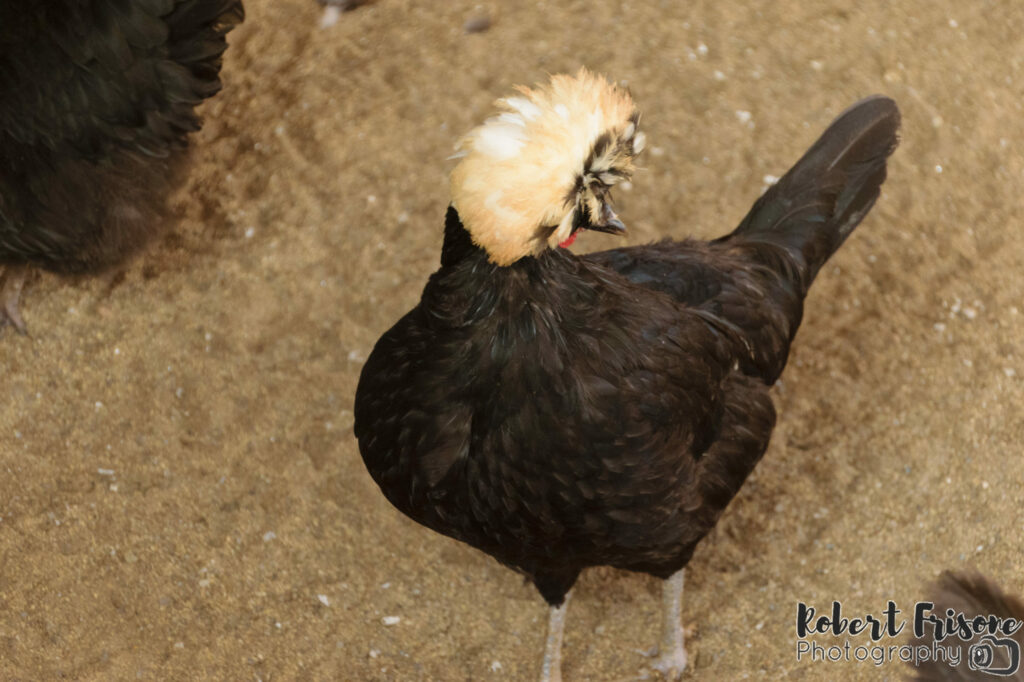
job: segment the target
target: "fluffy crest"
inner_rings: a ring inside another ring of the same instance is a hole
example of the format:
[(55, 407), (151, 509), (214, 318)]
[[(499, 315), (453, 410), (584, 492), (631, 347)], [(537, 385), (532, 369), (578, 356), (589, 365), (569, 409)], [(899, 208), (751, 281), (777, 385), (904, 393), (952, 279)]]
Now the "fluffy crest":
[(547, 85), (518, 88), (520, 95), (497, 100), (500, 113), (466, 135), (455, 147), (461, 160), (451, 173), (452, 203), (474, 242), (486, 250), (492, 262), (505, 266), (565, 241), (586, 221), (615, 217), (608, 204), (608, 188), (632, 175), (634, 157), (643, 149), (644, 137), (637, 129), (639, 118), (629, 93), (582, 68), (576, 76), (555, 75)]

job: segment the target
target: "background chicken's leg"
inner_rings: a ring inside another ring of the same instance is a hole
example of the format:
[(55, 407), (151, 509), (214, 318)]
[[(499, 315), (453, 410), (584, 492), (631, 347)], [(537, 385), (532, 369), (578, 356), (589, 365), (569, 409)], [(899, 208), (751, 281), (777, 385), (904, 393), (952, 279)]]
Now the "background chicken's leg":
[(25, 334), (27, 330), (18, 308), (20, 296), (28, 271), (28, 265), (11, 265), (6, 268), (4, 281), (0, 291), (0, 328), (9, 323), (21, 334)]

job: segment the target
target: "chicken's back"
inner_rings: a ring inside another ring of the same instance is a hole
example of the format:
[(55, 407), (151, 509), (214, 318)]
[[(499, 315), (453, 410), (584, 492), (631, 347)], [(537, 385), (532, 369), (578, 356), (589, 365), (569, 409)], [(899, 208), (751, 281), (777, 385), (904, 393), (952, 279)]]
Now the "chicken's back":
[(592, 254), (585, 258), (615, 270), (631, 281), (668, 294), (688, 307), (699, 309), (736, 329), (744, 348), (737, 349), (742, 371), (771, 385), (784, 370), (791, 343), (802, 319), (803, 301), (817, 273), (874, 206), (886, 177), (887, 160), (897, 146), (900, 114), (895, 102), (883, 95), (864, 99), (842, 113), (788, 172), (757, 200), (740, 225), (731, 233), (713, 242), (671, 241)]

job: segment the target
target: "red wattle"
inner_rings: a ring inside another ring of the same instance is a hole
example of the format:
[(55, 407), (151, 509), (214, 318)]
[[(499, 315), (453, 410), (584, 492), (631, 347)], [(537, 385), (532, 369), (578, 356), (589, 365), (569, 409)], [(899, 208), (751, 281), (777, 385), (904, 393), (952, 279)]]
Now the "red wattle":
[(559, 243), (560, 248), (567, 248), (572, 245), (575, 241), (578, 235), (578, 230), (572, 233), (567, 239)]

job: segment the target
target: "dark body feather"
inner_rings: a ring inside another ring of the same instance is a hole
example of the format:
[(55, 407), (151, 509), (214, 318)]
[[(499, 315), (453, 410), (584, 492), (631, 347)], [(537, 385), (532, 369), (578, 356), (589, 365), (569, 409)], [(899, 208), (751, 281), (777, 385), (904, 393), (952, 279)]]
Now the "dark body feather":
[(178, 162), (188, 133), (200, 129), (195, 107), (220, 89), (219, 74), (226, 33), (244, 17), (240, 0), (54, 0), (40, 3), (17, 2), (0, 5), (0, 264), (29, 264), (60, 273), (88, 273), (113, 265), (145, 243), (157, 226), (166, 194), (181, 177)]
[(765, 451), (776, 416), (767, 390), (781, 372), (802, 314), (803, 298), (818, 269), (871, 206), (885, 177), (885, 160), (895, 147), (900, 115), (891, 100), (876, 97), (847, 112), (779, 183), (762, 197), (737, 231), (715, 242), (669, 242), (578, 256), (560, 248), (501, 267), (490, 263), (449, 208), (440, 270), (430, 278), (420, 303), (380, 339), (363, 369), (355, 401), (355, 431), (366, 466), (391, 503), (416, 521), (479, 548), (529, 576), (549, 603), (560, 604), (583, 567), (607, 564), (666, 578), (684, 566)]

